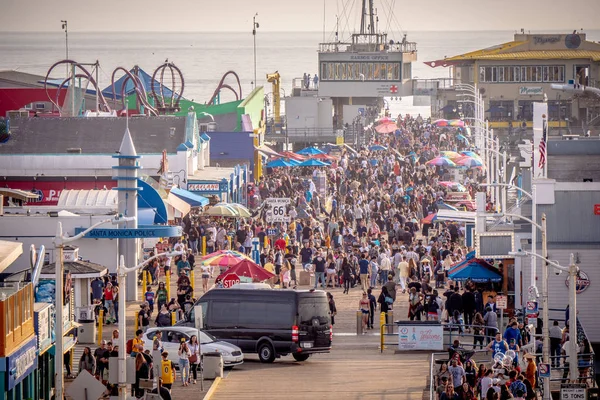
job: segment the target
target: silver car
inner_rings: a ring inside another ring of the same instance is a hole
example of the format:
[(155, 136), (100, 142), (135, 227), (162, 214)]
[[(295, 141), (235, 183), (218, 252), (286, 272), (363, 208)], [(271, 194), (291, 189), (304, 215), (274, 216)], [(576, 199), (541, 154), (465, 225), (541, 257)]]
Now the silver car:
[[(144, 349), (152, 352), (153, 342), (157, 332), (162, 332), (162, 336), (161, 340), (163, 349), (169, 353), (168, 357), (176, 366), (179, 360), (178, 353), (179, 347), (182, 339), (188, 343), (192, 335), (197, 335), (199, 331), (194, 328), (188, 327), (173, 326), (171, 327), (161, 327), (151, 328), (147, 330), (143, 337), (144, 343)], [(240, 348), (230, 343), (218, 340), (210, 334), (200, 331), (200, 345), (202, 354), (213, 352), (219, 352), (222, 356), (224, 368), (230, 368), (243, 363), (243, 354)]]

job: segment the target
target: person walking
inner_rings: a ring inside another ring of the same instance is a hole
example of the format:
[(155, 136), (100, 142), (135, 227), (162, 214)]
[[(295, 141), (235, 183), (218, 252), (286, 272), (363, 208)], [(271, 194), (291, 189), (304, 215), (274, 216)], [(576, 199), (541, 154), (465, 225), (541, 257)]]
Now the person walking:
[(178, 364), (181, 372), (181, 378), (183, 386), (188, 386), (190, 378), (190, 361), (191, 353), (187, 343), (183, 338), (178, 351), (179, 360)]
[(406, 286), (407, 280), (409, 276), (410, 270), (409, 265), (406, 259), (405, 255), (402, 256), (402, 260), (398, 265), (398, 269), (399, 281), (402, 289), (402, 293), (406, 293)]
[(366, 253), (363, 253), (359, 262), (359, 276), (361, 283), (362, 288), (365, 293), (369, 286), (369, 262), (366, 257)]
[(370, 286), (370, 287), (375, 288), (376, 288), (377, 284), (377, 280), (379, 267), (377, 263), (377, 256), (372, 256), (370, 261), (369, 264)]
[(137, 353), (135, 360), (135, 368), (136, 372), (135, 374), (134, 393), (137, 399), (144, 397), (145, 391), (143, 388), (140, 388), (140, 381), (143, 379), (149, 379), (150, 374), (150, 370), (145, 358), (142, 353)]
[(549, 330), (550, 346), (550, 350), (551, 364), (552, 368), (556, 368), (560, 367), (561, 346), (562, 334), (562, 330), (559, 325), (559, 322), (555, 320), (552, 327)]
[(331, 315), (331, 323), (333, 327), (334, 323), (335, 325), (334, 318), (337, 313), (337, 310), (335, 302), (333, 296), (330, 292), (327, 292), (327, 295), (330, 313)]
[(415, 319), (421, 321), (421, 314), (423, 307), (423, 296), (421, 293), (417, 293), (416, 287), (411, 287), (409, 295), (409, 307), (408, 316), (411, 321)]
[(79, 361), (79, 373), (85, 370), (89, 372), (94, 377), (96, 366), (96, 360), (94, 356), (91, 352), (90, 347), (85, 347), (81, 357)]
[(368, 325), (368, 329), (373, 329), (374, 325), (374, 316), (376, 311), (377, 305), (377, 301), (375, 297), (372, 293), (372, 289), (370, 287), (367, 291), (368, 298), (369, 302), (369, 314)]
[(197, 384), (197, 370), (200, 364), (200, 360), (201, 356), (200, 351), (200, 345), (198, 341), (198, 337), (196, 335), (192, 335), (188, 343), (188, 346), (190, 353), (189, 361), (191, 369), (191, 373), (193, 378), (193, 384)]
[(318, 250), (317, 255), (313, 260), (312, 264), (314, 265), (315, 277), (314, 289), (316, 289), (320, 279), (323, 290), (326, 286), (325, 277), (325, 271), (326, 261), (322, 254), (322, 250)]
[(362, 333), (365, 334), (368, 327), (369, 316), (370, 310), (370, 304), (367, 293), (363, 292), (361, 299), (359, 301), (359, 311), (361, 311), (362, 315)]
[(162, 358), (160, 361), (162, 385), (170, 390), (172, 386), (176, 379), (176, 370), (174, 365), (172, 361), (167, 359), (169, 354), (166, 350), (161, 353)]
[(347, 257), (343, 257), (342, 266), (341, 265), (344, 288), (343, 294), (348, 294), (350, 287), (351, 287), (352, 275), (353, 270), (351, 265), (349, 262)]

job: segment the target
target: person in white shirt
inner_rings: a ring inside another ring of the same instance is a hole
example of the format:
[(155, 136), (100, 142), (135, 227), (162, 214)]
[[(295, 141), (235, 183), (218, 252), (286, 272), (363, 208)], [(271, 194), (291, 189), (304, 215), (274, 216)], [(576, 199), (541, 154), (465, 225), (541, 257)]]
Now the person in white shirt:
[(382, 285), (386, 282), (391, 269), (391, 262), (385, 252), (381, 252), (380, 266), (379, 264), (380, 270), (380, 282)]
[(494, 370), (491, 369), (487, 370), (484, 376), (481, 381), (481, 390), (482, 398), (486, 398), (485, 397), (489, 389), (493, 387), (493, 378), (492, 380), (493, 371)]
[(409, 265), (407, 261), (406, 260), (406, 256), (402, 256), (402, 262), (399, 263), (398, 268), (398, 272), (400, 284), (402, 288), (402, 292), (406, 294), (406, 283), (407, 279), (409, 276)]

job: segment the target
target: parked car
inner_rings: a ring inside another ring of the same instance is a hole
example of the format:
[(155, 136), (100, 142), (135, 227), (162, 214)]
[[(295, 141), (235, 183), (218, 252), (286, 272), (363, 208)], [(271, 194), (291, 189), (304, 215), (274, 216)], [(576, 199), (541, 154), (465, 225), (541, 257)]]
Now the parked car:
[[(143, 337), (144, 343), (144, 349), (152, 351), (154, 337), (158, 331), (162, 332), (162, 336), (161, 340), (164, 348), (169, 354), (167, 358), (177, 365), (179, 360), (178, 351), (182, 339), (188, 342), (192, 335), (197, 335), (198, 330), (192, 327), (178, 326), (162, 327), (151, 328), (147, 330)], [(202, 354), (213, 352), (217, 352), (221, 353), (223, 360), (223, 364), (225, 368), (231, 368), (234, 366), (242, 364), (244, 356), (240, 348), (230, 343), (216, 339), (215, 337), (201, 330), (199, 340)]]
[[(305, 361), (313, 353), (327, 353), (331, 351), (332, 333), (331, 318), (326, 293), (322, 291), (311, 290), (307, 291), (283, 290), (229, 289), (213, 289), (206, 293), (194, 304), (202, 309), (202, 329), (219, 339), (240, 347), (244, 353), (257, 353), (261, 362), (272, 362), (278, 357), (290, 354), (298, 361)], [(185, 318), (178, 322), (177, 326), (195, 326), (195, 306), (186, 314)]]

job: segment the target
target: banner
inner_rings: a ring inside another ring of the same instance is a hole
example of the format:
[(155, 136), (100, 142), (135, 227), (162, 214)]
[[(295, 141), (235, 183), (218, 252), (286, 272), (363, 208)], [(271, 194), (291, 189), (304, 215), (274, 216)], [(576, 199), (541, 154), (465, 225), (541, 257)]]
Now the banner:
[(411, 350), (443, 350), (443, 327), (439, 324), (434, 323), (428, 324), (414, 324), (408, 323), (404, 326), (401, 321), (398, 326), (399, 338), (398, 350), (404, 351)]

